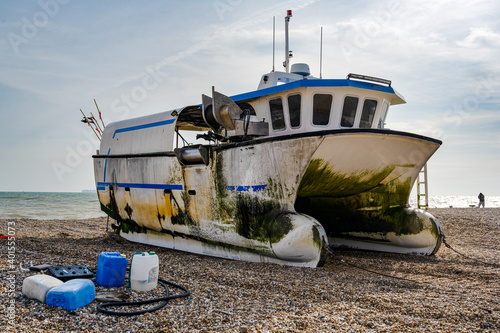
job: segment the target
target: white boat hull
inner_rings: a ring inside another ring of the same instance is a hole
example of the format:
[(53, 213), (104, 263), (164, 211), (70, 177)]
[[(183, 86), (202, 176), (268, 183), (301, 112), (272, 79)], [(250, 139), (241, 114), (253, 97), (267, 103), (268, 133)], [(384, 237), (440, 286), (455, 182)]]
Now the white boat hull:
[[(410, 228), (395, 228), (391, 226), (405, 221), (393, 222), (398, 218), (394, 211), (405, 210), (411, 188), (420, 169), (440, 145), (435, 142), (417, 136), (388, 131), (331, 131), (326, 133), (274, 139), (255, 140), (250, 142), (207, 148), (209, 160), (207, 164), (184, 165), (172, 154), (113, 156), (103, 155), (95, 156), (95, 172), (99, 197), (104, 211), (120, 222), (122, 235), (129, 240), (207, 255), (233, 259), (314, 267), (323, 264), (327, 244), (364, 248), (358, 244), (366, 244), (365, 249), (403, 253), (432, 254), (440, 245), (440, 225), (434, 218), (415, 212)], [(370, 224), (364, 220), (376, 221)]]
[(441, 243), (442, 232), (439, 222), (431, 215), (421, 210), (406, 207), (411, 190), (419, 171), (440, 145), (417, 137), (403, 135), (399, 133), (378, 135), (371, 133), (327, 137), (313, 156), (299, 187), (295, 206), (297, 211), (314, 216), (324, 227), (329, 236), (330, 246), (389, 252), (428, 255), (437, 252)]

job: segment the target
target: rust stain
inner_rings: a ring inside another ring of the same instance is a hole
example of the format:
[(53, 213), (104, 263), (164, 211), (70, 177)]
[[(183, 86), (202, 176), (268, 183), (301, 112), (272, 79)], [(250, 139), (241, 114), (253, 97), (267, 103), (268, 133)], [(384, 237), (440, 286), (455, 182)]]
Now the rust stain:
[(169, 193), (165, 193), (164, 195), (165, 199), (164, 213), (170, 220), (172, 216), (172, 208), (170, 195)]

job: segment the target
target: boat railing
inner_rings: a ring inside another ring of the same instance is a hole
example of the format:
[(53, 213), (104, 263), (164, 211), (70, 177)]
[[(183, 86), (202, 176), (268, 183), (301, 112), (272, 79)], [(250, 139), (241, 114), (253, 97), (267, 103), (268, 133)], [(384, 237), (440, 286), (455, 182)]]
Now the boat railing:
[(385, 84), (383, 85), (391, 86), (391, 81), (386, 79), (379, 78), (370, 76), (357, 74), (351, 73), (350, 72), (347, 76), (348, 81), (349, 80), (354, 79), (371, 82)]

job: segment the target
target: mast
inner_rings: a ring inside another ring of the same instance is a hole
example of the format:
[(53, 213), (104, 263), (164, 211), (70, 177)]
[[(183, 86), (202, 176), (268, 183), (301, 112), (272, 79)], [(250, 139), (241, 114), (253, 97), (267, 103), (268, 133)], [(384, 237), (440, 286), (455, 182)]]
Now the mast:
[(323, 27), (321, 27), (320, 40), (320, 79), (322, 79), (322, 47), (323, 31)]
[(289, 45), (288, 30), (288, 26), (290, 19), (292, 16), (292, 10), (287, 10), (287, 14), (285, 18), (285, 60), (283, 64), (286, 69), (286, 73), (289, 73), (289, 59), (292, 55), (292, 51), (289, 51)]
[(273, 16), (273, 61), (272, 72), (276, 71), (275, 70), (275, 16)]

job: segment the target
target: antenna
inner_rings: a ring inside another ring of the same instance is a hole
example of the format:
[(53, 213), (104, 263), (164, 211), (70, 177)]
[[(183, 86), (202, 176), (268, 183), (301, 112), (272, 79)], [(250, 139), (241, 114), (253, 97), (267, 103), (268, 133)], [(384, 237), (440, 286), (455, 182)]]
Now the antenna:
[(273, 61), (272, 72), (276, 71), (275, 70), (275, 16), (273, 16)]
[(323, 27), (321, 27), (320, 40), (320, 75), (319, 75), (321, 80), (322, 78), (322, 43), (323, 31)]
[(292, 10), (287, 10), (287, 14), (285, 18), (285, 60), (283, 64), (286, 69), (286, 73), (289, 73), (289, 58), (292, 57), (292, 51), (289, 51), (289, 47), (288, 30), (288, 26), (290, 19), (292, 16)]

